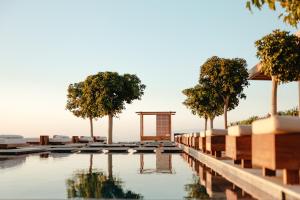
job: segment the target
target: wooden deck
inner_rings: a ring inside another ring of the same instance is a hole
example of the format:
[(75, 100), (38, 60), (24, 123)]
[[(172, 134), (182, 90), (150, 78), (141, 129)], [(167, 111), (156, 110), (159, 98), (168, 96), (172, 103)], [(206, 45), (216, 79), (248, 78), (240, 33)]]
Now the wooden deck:
[(231, 182), (244, 190), (255, 198), (262, 199), (300, 199), (300, 186), (294, 185), (284, 185), (282, 181), (282, 171), (278, 170), (278, 177), (262, 177), (262, 168), (244, 169), (239, 166), (233, 164), (233, 160), (221, 158), (217, 159), (207, 154), (201, 152), (194, 149), (181, 144), (179, 144), (179, 147), (183, 148), (183, 151), (199, 161), (213, 170)]

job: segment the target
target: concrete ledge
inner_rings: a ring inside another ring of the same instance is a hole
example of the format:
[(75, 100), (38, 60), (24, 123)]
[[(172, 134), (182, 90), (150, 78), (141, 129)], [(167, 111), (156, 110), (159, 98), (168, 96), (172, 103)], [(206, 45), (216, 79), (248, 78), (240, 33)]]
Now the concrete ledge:
[(215, 171), (231, 182), (244, 190), (255, 198), (262, 199), (300, 199), (300, 185), (283, 185), (281, 177), (262, 177), (262, 170), (257, 168), (255, 169), (242, 169), (240, 166), (234, 165), (232, 160), (217, 159), (194, 149), (181, 144), (177, 144), (182, 148), (184, 152), (188, 154)]

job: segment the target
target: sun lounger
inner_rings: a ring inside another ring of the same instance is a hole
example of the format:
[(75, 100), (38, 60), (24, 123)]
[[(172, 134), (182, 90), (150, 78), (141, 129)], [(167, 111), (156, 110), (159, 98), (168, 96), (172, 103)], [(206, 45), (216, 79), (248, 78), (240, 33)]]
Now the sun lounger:
[(212, 155), (216, 157), (221, 157), (221, 156), (222, 151), (225, 151), (225, 137), (227, 134), (227, 130), (223, 129), (212, 129), (207, 131), (206, 132), (206, 151), (210, 152), (211, 154)]
[(252, 126), (250, 125), (246, 125), (242, 126), (240, 125), (236, 125), (238, 126), (233, 126), (228, 128), (228, 134), (226, 137), (226, 156), (232, 159), (233, 159), (235, 164), (241, 164), (243, 168), (251, 168), (252, 166), (252, 155), (251, 150), (252, 152), (251, 144)]
[(16, 135), (0, 135), (0, 149), (6, 149), (15, 148), (19, 147), (28, 146), (28, 145), (26, 141), (23, 137), (24, 136)]
[(107, 143), (107, 137), (98, 136), (94, 136), (94, 142), (98, 142)]
[(28, 144), (35, 145), (39, 145), (40, 143), (40, 138), (25, 138), (25, 139), (27, 143)]
[(83, 136), (79, 137), (79, 143), (89, 143), (94, 142), (94, 139), (92, 137), (86, 136)]
[(59, 145), (72, 143), (72, 139), (68, 136), (60, 135), (54, 135), (53, 138), (49, 138), (49, 144), (52, 145)]
[(261, 166), (263, 169), (263, 175), (268, 176), (276, 175), (276, 169), (283, 169), (283, 180), (284, 184), (299, 184), (300, 155), (300, 117), (284, 116), (272, 116), (272, 117), (265, 119), (254, 121), (252, 125), (253, 136), (252, 137), (252, 159), (253, 165)]

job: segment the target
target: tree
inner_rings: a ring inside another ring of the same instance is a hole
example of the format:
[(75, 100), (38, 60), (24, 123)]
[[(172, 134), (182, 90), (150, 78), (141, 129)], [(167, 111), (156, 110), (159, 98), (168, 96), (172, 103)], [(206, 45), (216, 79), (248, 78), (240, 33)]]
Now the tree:
[(125, 103), (131, 104), (136, 99), (140, 100), (142, 95), (144, 94), (144, 90), (146, 86), (142, 84), (140, 80), (136, 75), (128, 74), (120, 75), (116, 72), (99, 72), (98, 74), (89, 76), (85, 81), (90, 83), (90, 87), (95, 94), (95, 100), (97, 107), (98, 111), (98, 115), (104, 116), (108, 115), (109, 127), (108, 133), (109, 133), (108, 139), (108, 143), (110, 144), (112, 143), (113, 121), (113, 117), (117, 116), (125, 107)]
[(89, 119), (90, 123), (90, 129), (91, 137), (93, 137), (93, 119), (98, 119), (96, 118), (102, 117), (101, 116), (98, 111), (98, 106), (95, 102), (95, 94), (91, 91), (93, 91), (89, 83), (85, 81), (86, 82), (82, 82), (71, 84), (70, 84), (68, 88), (67, 101), (66, 109), (72, 112), (76, 117), (87, 118)]
[(209, 128), (213, 128), (213, 121), (215, 117), (221, 115), (222, 113), (222, 107), (218, 103), (220, 100), (219, 95), (215, 93), (215, 90), (214, 90), (208, 86), (204, 80), (201, 83), (192, 88), (190, 88), (183, 90), (183, 95), (184, 93), (187, 97), (183, 104), (190, 109), (191, 109), (192, 114), (197, 115), (204, 118), (205, 120), (205, 132), (207, 129), (207, 121), (209, 118), (211, 123)]
[(193, 175), (192, 183), (188, 184), (185, 185), (185, 191), (187, 192), (187, 196), (184, 198), (188, 200), (193, 199), (209, 199), (209, 196), (205, 187), (206, 186), (201, 185), (200, 182), (199, 177), (198, 177), (195, 175)]
[(218, 94), (223, 101), (225, 130), (228, 126), (227, 121), (227, 111), (235, 108), (239, 103), (239, 99), (243, 99), (247, 97), (243, 92), (244, 87), (249, 86), (248, 79), (248, 73), (246, 67), (247, 65), (245, 60), (240, 58), (228, 59), (222, 58), (216, 57), (218, 56), (213, 56), (206, 61), (201, 67), (200, 82), (204, 80), (208, 82), (207, 84), (213, 89), (216, 94)]
[(265, 36), (261, 39), (255, 42), (257, 49), (257, 57), (259, 58), (263, 73), (268, 76), (272, 77), (272, 104), (271, 115), (277, 115), (277, 91), (278, 83), (284, 83), (294, 81), (298, 81), (300, 74), (300, 40), (297, 36), (293, 35), (286, 31), (275, 30), (272, 33)]
[(248, 0), (246, 4), (246, 6), (250, 11), (253, 5), (259, 9), (261, 9), (264, 4), (267, 4), (271, 10), (276, 10), (276, 4), (278, 4), (284, 9), (286, 14), (282, 13), (278, 16), (281, 17), (283, 17), (283, 21), (286, 23), (290, 24), (292, 26), (296, 27), (300, 20), (300, 1), (298, 0)]
[[(68, 198), (78, 198), (101, 199), (141, 199), (144, 197), (140, 194), (137, 194), (130, 190), (123, 190), (123, 183), (120, 178), (113, 177), (112, 174), (108, 176), (102, 171), (93, 168), (92, 164), (93, 162), (93, 155), (90, 155), (90, 163), (89, 170), (79, 170), (70, 178), (66, 180)], [(108, 169), (108, 171), (112, 171), (112, 169)]]

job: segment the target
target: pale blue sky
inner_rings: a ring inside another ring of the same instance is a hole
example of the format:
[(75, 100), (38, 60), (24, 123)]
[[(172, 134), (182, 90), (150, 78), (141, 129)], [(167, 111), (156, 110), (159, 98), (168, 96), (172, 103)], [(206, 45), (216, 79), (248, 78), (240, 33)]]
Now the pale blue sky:
[[(94, 1), (56, 0), (46, 1), (30, 0), (24, 1), (0, 0), (0, 133), (15, 133), (27, 136), (35, 136), (43, 134), (89, 135), (89, 124), (87, 120), (78, 119), (65, 110), (67, 84), (83, 80), (88, 75), (101, 71), (113, 71), (137, 74), (147, 86), (143, 100), (132, 103), (115, 121), (114, 140), (138, 140), (139, 124), (135, 111), (177, 111), (173, 124), (174, 131), (199, 130), (203, 128), (203, 121), (192, 115), (182, 104), (184, 97), (180, 91), (197, 83), (199, 73), (199, 67), (209, 57), (215, 55), (222, 57), (241, 57), (246, 59), (250, 69), (256, 62), (254, 41), (277, 28), (288, 30), (294, 33), (296, 29), (289, 27), (277, 19), (278, 13), (265, 9), (251, 14), (245, 7), (245, 0), (235, 1), (223, 1), (215, 0), (207, 1), (191, 0), (187, 1), (165, 0), (120, 0)], [(270, 106), (270, 82), (251, 82), (250, 88), (246, 88), (247, 100), (243, 101), (237, 109), (229, 113), (229, 121), (235, 121), (253, 115), (267, 114)], [(279, 88), (279, 109), (286, 109), (297, 105), (297, 92), (296, 84), (288, 84)], [(107, 119), (103, 118), (95, 123), (96, 135), (107, 135)], [(152, 134), (154, 122), (153, 118), (148, 118), (146, 128)], [(215, 123), (216, 127), (223, 127), (223, 118), (219, 117)]]

